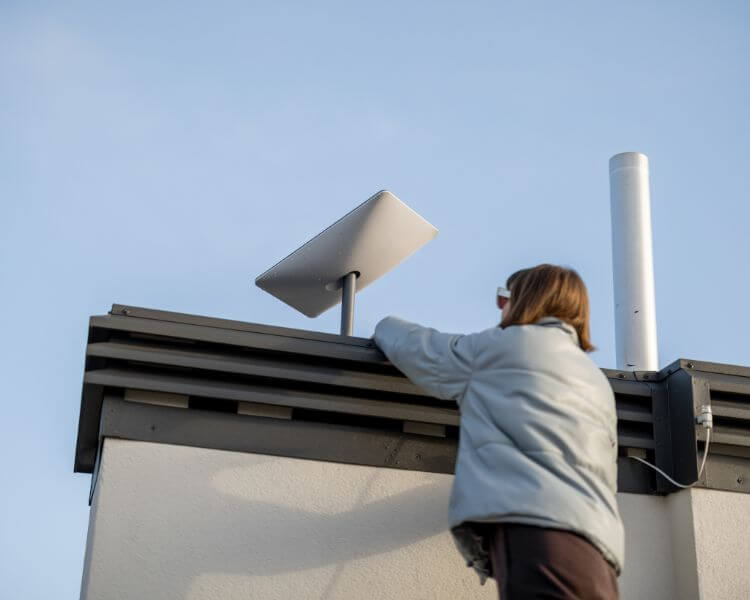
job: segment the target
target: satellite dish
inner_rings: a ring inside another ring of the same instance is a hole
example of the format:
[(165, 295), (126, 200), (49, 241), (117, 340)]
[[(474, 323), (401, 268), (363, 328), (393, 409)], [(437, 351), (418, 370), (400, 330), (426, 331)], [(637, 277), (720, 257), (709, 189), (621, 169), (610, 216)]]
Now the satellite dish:
[(352, 335), (354, 295), (403, 261), (436, 236), (438, 230), (389, 191), (380, 191), (374, 195), (255, 279), (255, 285), (309, 317), (315, 317), (342, 301), (341, 335)]

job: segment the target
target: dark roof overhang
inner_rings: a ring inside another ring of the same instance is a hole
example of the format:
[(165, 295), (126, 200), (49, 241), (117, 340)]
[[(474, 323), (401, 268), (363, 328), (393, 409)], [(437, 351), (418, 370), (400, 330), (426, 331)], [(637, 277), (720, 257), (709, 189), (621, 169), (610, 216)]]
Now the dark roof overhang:
[[(90, 318), (74, 471), (93, 473), (102, 438), (114, 437), (446, 473), (453, 472), (457, 447), (459, 413), (457, 405), (427, 396), (390, 364), (370, 339), (358, 338), (127, 306), (115, 304), (109, 314)], [(657, 372), (603, 371), (612, 385), (617, 405), (619, 454), (618, 485), (621, 491), (668, 494), (676, 488), (627, 455), (646, 457), (679, 481), (690, 483), (697, 478), (698, 460), (706, 434), (694, 419), (703, 404), (712, 404), (715, 425), (707, 465), (698, 486), (750, 492), (750, 368), (682, 359)]]

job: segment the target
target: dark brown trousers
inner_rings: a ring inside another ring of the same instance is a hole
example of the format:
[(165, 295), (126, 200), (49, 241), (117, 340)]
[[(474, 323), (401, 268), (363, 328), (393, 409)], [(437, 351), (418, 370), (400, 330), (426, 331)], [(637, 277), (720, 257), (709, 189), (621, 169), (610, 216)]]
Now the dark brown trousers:
[(615, 570), (604, 558), (600, 551), (583, 537), (566, 531), (515, 524), (486, 525), (485, 538), (488, 543), (493, 569), (493, 575), (497, 582), (500, 600), (560, 599), (571, 600), (617, 600), (619, 596)]

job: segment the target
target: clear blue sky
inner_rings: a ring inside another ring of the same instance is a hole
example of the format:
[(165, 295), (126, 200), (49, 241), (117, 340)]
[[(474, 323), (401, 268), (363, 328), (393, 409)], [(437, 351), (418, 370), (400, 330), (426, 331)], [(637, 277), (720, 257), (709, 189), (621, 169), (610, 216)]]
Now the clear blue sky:
[(745, 2), (292, 2), (4, 2), (0, 10), (0, 360), (3, 383), (0, 597), (29, 599), (78, 598), (87, 524), (90, 475), (72, 474), (88, 316), (106, 313), (113, 302), (331, 332), (338, 330), (337, 310), (311, 321), (252, 286), (254, 277), (379, 189), (388, 187), (440, 229), (438, 238), (358, 297), (356, 335), (369, 336), (378, 318), (393, 313), (446, 330), (474, 332), (497, 322), (492, 292), (511, 270), (544, 261), (574, 265), (590, 287), (595, 359), (601, 366), (615, 366), (607, 159), (616, 152), (646, 152), (651, 162), (657, 308), (661, 365), (682, 357), (750, 365), (748, 304), (750, 86), (750, 5)]

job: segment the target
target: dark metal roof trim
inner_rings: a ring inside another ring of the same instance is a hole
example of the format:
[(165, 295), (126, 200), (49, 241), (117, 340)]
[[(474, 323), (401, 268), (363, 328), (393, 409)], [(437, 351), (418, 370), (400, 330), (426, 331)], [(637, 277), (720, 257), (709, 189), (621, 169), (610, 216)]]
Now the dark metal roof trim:
[(317, 383), (326, 384), (334, 381), (339, 386), (376, 390), (420, 396), (427, 396), (427, 394), (402, 376), (368, 372), (350, 368), (330, 367), (324, 364), (310, 365), (272, 357), (253, 356), (251, 360), (246, 356), (213, 350), (209, 352), (193, 348), (188, 349), (157, 345), (153, 341), (148, 344), (122, 340), (114, 342), (96, 342), (88, 344), (87, 356), (168, 366), (238, 374), (260, 377), (293, 380), (306, 383)]
[(387, 360), (375, 346), (367, 347), (342, 341), (333, 341), (316, 337), (305, 338), (265, 332), (221, 328), (207, 325), (189, 324), (131, 316), (108, 315), (90, 317), (89, 328), (109, 329), (154, 336), (160, 336), (177, 340), (186, 340), (222, 344), (241, 347), (280, 352), (289, 352), (314, 356), (336, 358), (357, 361), (386, 364)]
[(459, 414), (455, 409), (418, 405), (334, 394), (314, 393), (277, 387), (263, 386), (224, 380), (214, 380), (191, 377), (185, 374), (173, 374), (151, 373), (121, 368), (105, 368), (85, 373), (84, 383), (113, 388), (144, 390), (214, 399), (251, 402), (348, 414), (459, 426)]
[[(457, 440), (320, 422), (294, 421), (282, 421), (271, 418), (240, 416), (211, 411), (195, 410), (138, 404), (107, 396), (103, 400), (100, 429), (101, 438), (108, 437), (162, 443), (352, 464), (450, 474), (454, 472), (457, 450)], [(653, 493), (651, 475), (641, 464), (621, 457), (620, 462), (618, 485), (620, 491), (635, 493)]]
[(673, 373), (679, 370), (687, 370), (693, 372), (705, 372), (713, 374), (733, 375), (743, 377), (750, 378), (750, 367), (746, 366), (717, 363), (712, 362), (681, 358), (659, 371), (659, 379), (664, 379)]
[[(455, 443), (459, 414), (456, 404), (429, 397), (392, 366), (370, 340), (131, 307), (114, 304), (111, 315), (91, 317), (74, 470), (91, 473), (104, 432), (100, 426), (103, 399), (146, 394), (178, 395), (188, 408), (179, 413), (179, 419), (206, 419), (206, 413), (222, 414), (216, 419), (236, 421), (238, 427), (251, 423), (243, 413), (250, 406), (272, 406), (276, 414), (291, 415), (291, 420), (275, 422), (273, 427), (303, 427), (302, 423), (315, 423), (314, 431), (321, 431), (322, 424), (351, 426), (361, 430), (380, 430), (385, 435), (398, 437), (415, 423), (426, 423)], [(688, 483), (697, 477), (698, 450), (702, 449), (703, 432), (693, 421), (702, 403), (714, 405), (715, 431), (702, 486), (750, 492), (750, 401), (750, 368), (681, 359), (659, 372), (626, 372), (603, 369), (615, 394), (618, 418), (618, 442), (621, 454), (645, 456), (679, 480)], [(628, 490), (665, 493), (674, 491), (670, 484), (630, 459), (620, 460), (620, 472)], [(355, 456), (359, 450), (348, 445), (341, 450)], [(140, 410), (134, 402), (126, 402), (127, 409)], [(200, 437), (190, 437), (198, 445)]]
[(110, 314), (116, 316), (128, 316), (189, 325), (197, 325), (222, 329), (274, 335), (302, 339), (333, 342), (339, 344), (351, 345), (371, 348), (375, 346), (369, 338), (363, 338), (288, 328), (210, 317), (201, 316), (169, 311), (157, 310), (118, 304), (113, 304)]

